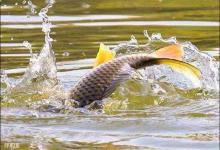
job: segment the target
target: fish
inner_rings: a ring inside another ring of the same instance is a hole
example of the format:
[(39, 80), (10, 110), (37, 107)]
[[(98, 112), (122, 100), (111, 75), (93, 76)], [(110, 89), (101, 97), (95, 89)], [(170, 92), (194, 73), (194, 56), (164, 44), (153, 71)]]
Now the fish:
[(74, 87), (70, 90), (68, 98), (74, 101), (74, 107), (83, 107), (92, 103), (95, 101), (101, 101), (111, 95), (120, 84), (127, 80), (131, 77), (133, 71), (150, 66), (157, 65), (166, 65), (170, 66), (173, 70), (178, 71), (187, 76), (191, 76), (191, 79), (196, 82), (200, 79), (201, 73), (199, 69), (190, 64), (186, 63), (182, 61), (182, 57), (184, 53), (181, 46), (177, 44), (170, 45), (160, 49), (150, 54), (140, 53), (142, 54), (134, 54), (115, 57), (116, 56), (115, 52), (111, 50), (106, 46), (102, 42), (94, 64), (94, 67), (92, 71), (88, 73), (79, 80)]

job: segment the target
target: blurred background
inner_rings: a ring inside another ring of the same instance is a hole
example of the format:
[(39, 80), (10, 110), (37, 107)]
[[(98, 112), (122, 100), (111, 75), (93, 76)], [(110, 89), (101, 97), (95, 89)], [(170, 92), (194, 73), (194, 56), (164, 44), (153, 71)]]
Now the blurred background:
[[(217, 0), (141, 0), (93, 0), (56, 0), (54, 6), (48, 12), (49, 17), (53, 25), (51, 33), (51, 37), (55, 40), (53, 43), (53, 48), (56, 54), (57, 62), (85, 58), (93, 58), (98, 51), (99, 43), (103, 42), (108, 45), (115, 45), (123, 41), (128, 41), (131, 35), (135, 35), (139, 43), (146, 43), (146, 39), (143, 35), (143, 30), (148, 30), (149, 33), (157, 32), (161, 33), (164, 37), (176, 36), (179, 41), (190, 41), (197, 46), (200, 50), (209, 51), (211, 55), (218, 56), (219, 44), (219, 1)], [(28, 6), (25, 0), (3, 0), (1, 4), (1, 54), (2, 60), (1, 65), (2, 69), (18, 68), (28, 66), (29, 51), (22, 45), (23, 41), (29, 41), (32, 45), (34, 54), (40, 51), (44, 41), (44, 35), (41, 29), (41, 18), (36, 14), (31, 14)], [(31, 0), (35, 6), (37, 13), (45, 4), (44, 0)]]

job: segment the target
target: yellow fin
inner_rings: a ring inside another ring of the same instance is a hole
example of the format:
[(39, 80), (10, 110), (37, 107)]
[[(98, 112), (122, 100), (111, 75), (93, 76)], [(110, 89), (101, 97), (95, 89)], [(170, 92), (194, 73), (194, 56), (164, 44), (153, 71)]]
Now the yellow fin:
[(114, 58), (116, 54), (115, 51), (111, 51), (107, 46), (102, 43), (100, 43), (100, 46), (98, 54), (97, 54), (95, 62), (94, 67), (98, 67), (97, 66), (106, 62), (113, 59)]
[(199, 69), (192, 65), (179, 60), (163, 58), (160, 58), (156, 59), (156, 64), (163, 64), (167, 65), (173, 69), (173, 70), (181, 73), (191, 80), (194, 85), (198, 87), (202, 86), (201, 85), (200, 79), (201, 75), (201, 73)]
[(170, 45), (162, 48), (152, 53), (151, 55), (158, 58), (167, 58), (179, 60), (182, 60), (183, 54), (184, 56), (184, 51), (182, 49), (181, 45), (177, 44), (172, 44), (174, 45)]

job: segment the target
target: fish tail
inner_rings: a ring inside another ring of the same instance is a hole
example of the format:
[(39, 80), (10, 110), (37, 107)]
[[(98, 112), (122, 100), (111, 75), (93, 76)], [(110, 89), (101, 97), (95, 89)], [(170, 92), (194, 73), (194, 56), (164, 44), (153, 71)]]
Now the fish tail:
[(180, 72), (185, 75), (188, 76), (192, 76), (192, 75), (196, 77), (196, 78), (200, 78), (201, 74), (200, 70), (194, 66), (188, 63), (186, 63), (182, 61), (173, 59), (165, 58), (157, 58), (150, 61), (151, 64), (160, 65), (166, 65), (170, 67), (174, 70)]
[(159, 58), (167, 58), (179, 60), (182, 60), (183, 55), (184, 57), (184, 52), (181, 45), (177, 44), (172, 44), (174, 45), (170, 45), (162, 48), (150, 54), (152, 56)]
[(143, 68), (148, 66), (159, 65), (166, 65), (173, 69), (173, 70), (178, 72), (182, 74), (186, 77), (190, 79), (193, 83), (199, 86), (200, 86), (200, 81), (201, 73), (199, 69), (192, 65), (179, 60), (167, 58), (158, 58), (146, 56), (145, 58), (143, 57), (137, 61), (136, 62), (135, 64), (131, 64), (131, 67), (135, 68), (133, 69), (138, 69)]

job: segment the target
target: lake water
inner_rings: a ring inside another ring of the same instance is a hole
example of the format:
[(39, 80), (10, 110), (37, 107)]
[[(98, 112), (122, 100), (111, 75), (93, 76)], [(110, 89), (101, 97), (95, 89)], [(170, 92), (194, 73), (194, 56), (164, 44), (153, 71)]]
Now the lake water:
[[(44, 78), (37, 79), (34, 84), (19, 88), (16, 92), (5, 93), (6, 85), (1, 83), (2, 94), (1, 99), (1, 149), (48, 149), (53, 150), (68, 149), (107, 149), (111, 150), (126, 149), (196, 149), (200, 150), (213, 149), (218, 149), (219, 141), (219, 98), (218, 89), (211, 78), (203, 83), (206, 88), (189, 90), (178, 88), (166, 82), (159, 82), (150, 83), (138, 80), (130, 80), (119, 87), (110, 98), (105, 99), (105, 105), (103, 110), (67, 110), (60, 112), (43, 111), (37, 108), (48, 101), (57, 101), (56, 98), (64, 95), (84, 74), (91, 70), (100, 42), (113, 47), (123, 42), (130, 41), (130, 36), (134, 34), (139, 44), (147, 44), (147, 39), (143, 33), (146, 29), (149, 34), (156, 33), (161, 33), (164, 38), (175, 36), (180, 42), (189, 41), (198, 47), (199, 51), (204, 52), (219, 61), (219, 1), (207, 0), (125, 0), (65, 0), (57, 0), (47, 13), (52, 24), (50, 34), (52, 40), (52, 48), (55, 53), (57, 70), (53, 72), (58, 79), (58, 89), (54, 89), (52, 81), (41, 82)], [(42, 30), (42, 19), (37, 13), (46, 5), (44, 0), (33, 0), (33, 5), (28, 5), (28, 1), (18, 0), (3, 0), (1, 6), (1, 68), (8, 75), (11, 85), (15, 85), (24, 73), (30, 61), (30, 52), (23, 42), (28, 41), (32, 47), (33, 54), (39, 53), (45, 42), (45, 36)], [(47, 71), (54, 68), (53, 64), (45, 64)], [(211, 63), (205, 61), (201, 63), (206, 67), (212, 67)], [(31, 7), (33, 12), (38, 12), (31, 14)], [(53, 58), (47, 61), (53, 62)], [(155, 43), (156, 47), (161, 44)], [(41, 63), (40, 68), (44, 68)], [(217, 68), (214, 72), (218, 72)]]

